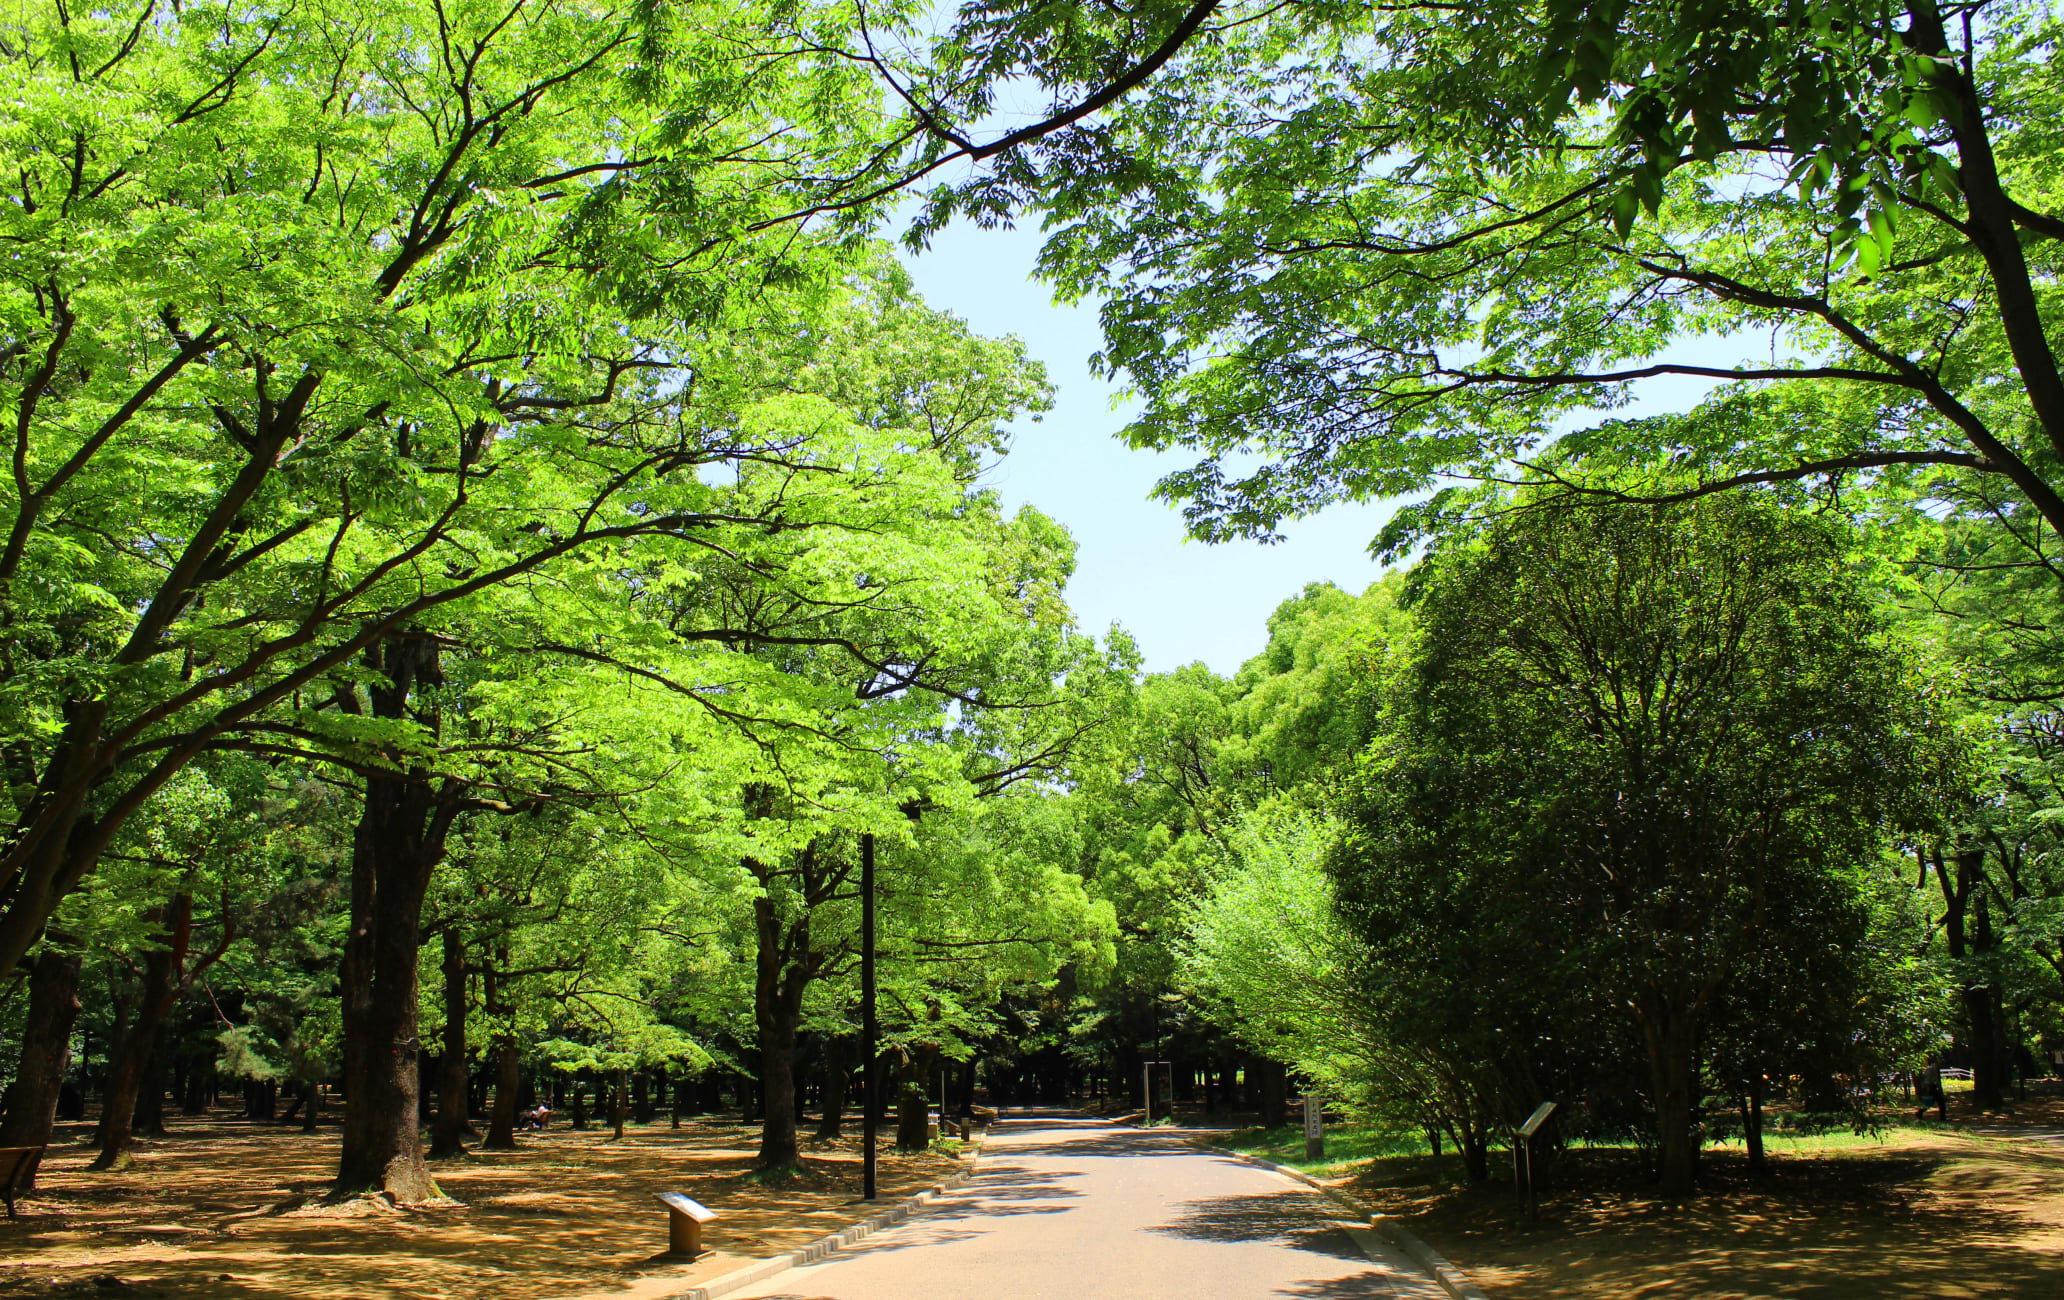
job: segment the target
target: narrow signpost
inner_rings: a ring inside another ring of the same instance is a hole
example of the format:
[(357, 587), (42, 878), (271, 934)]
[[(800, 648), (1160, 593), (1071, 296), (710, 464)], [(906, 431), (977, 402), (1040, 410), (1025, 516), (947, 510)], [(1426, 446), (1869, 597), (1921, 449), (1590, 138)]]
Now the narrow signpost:
[(862, 906), (861, 965), (864, 1070), (863, 1103), (863, 1199), (872, 1200), (877, 1198), (877, 1161), (876, 1138), (879, 1074), (877, 1038), (875, 955), (874, 890), (875, 838), (871, 832), (861, 835), (861, 884)]
[[(1155, 1067), (1163, 1067), (1164, 1073), (1171, 1068), (1171, 1063), (1164, 1060), (1149, 1060), (1143, 1062), (1143, 1125), (1150, 1126), (1154, 1118), (1154, 1103), (1155, 1099), (1153, 1071)], [(1167, 1111), (1172, 1117), (1173, 1109), (1173, 1098)]]
[(1536, 1211), (1535, 1190), (1531, 1158), (1531, 1142), (1536, 1133), (1557, 1108), (1557, 1102), (1546, 1101), (1536, 1108), (1525, 1122), (1519, 1126), (1514, 1144), (1514, 1161), (1516, 1193), (1521, 1197), (1524, 1217), (1532, 1219)]
[(1307, 1163), (1321, 1160), (1324, 1156), (1323, 1099), (1314, 1091), (1306, 1089), (1303, 1099), (1305, 1147), (1305, 1159)]

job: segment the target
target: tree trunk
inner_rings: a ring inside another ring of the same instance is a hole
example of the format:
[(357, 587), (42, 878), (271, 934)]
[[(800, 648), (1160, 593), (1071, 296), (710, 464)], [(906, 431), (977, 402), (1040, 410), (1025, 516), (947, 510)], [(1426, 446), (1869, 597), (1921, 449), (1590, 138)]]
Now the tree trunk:
[(821, 1118), (815, 1134), (821, 1140), (834, 1140), (841, 1136), (848, 1084), (847, 1045), (844, 1037), (827, 1037), (824, 1042), (821, 1055), (823, 1076)]
[(930, 1106), (926, 1091), (937, 1049), (928, 1047), (906, 1053), (899, 1080), (899, 1112), (895, 1147), (900, 1152), (919, 1152), (928, 1149), (930, 1144)]
[[(2003, 997), (1996, 981), (1963, 990), (1971, 1030), (1974, 1107), (1990, 1112), (2005, 1108), (2007, 1090), (2011, 1081), (2011, 1054), (2008, 1047), (2009, 1035)], [(1995, 951), (2001, 944), (1992, 924), (1990, 900), (1987, 892), (1980, 888), (1973, 903), (1973, 946), (1980, 954)]]
[(437, 1159), (465, 1156), (464, 1138), (478, 1135), (470, 1123), (468, 1101), (469, 1082), (467, 1032), (469, 1002), (464, 961), (465, 945), (455, 923), (446, 923), (442, 936), (442, 960), (444, 1024), (439, 1069), (439, 1088), (430, 1156)]
[(321, 1103), (321, 1083), (311, 1076), (300, 1080), (300, 1090), (302, 1101), (302, 1115), (301, 1132), (306, 1133), (315, 1133), (318, 1129), (318, 1120)]
[(142, 1088), (137, 1099), (132, 1132), (141, 1136), (159, 1138), (167, 1136), (165, 1121), (166, 1065), (166, 1051), (161, 1028), (160, 1041), (149, 1058)]
[(1693, 1030), (1690, 1017), (1679, 1009), (1661, 1007), (1661, 998), (1652, 998), (1644, 1027), (1650, 1061), (1657, 1127), (1659, 1192), (1668, 1197), (1689, 1195), (1696, 1175), (1698, 1145), (1693, 1135), (1694, 1101), (1691, 1082), (1693, 1075)]
[[(1943, 929), (1950, 958), (1960, 966), (1969, 957), (1981, 957), (1999, 945), (1991, 923), (1984, 866), (1986, 856), (1984, 848), (1967, 846), (1950, 856), (1938, 850), (1922, 856), (1924, 864), (1933, 866), (1945, 903)], [(1999, 1109), (2004, 1103), (2003, 1017), (1997, 988), (1989, 984), (1965, 985), (1959, 989), (1968, 1024), (1967, 1044), (1972, 1050), (1973, 1100), (1978, 1109)]]
[(797, 1113), (794, 1067), (796, 1027), (783, 1016), (762, 1019), (760, 1031), (760, 1081), (764, 1105), (758, 1163), (762, 1168), (781, 1168), (796, 1165), (799, 1160)]
[(516, 1149), (515, 1126), (517, 1099), (521, 1084), (521, 1053), (513, 1036), (503, 1035), (497, 1040), (497, 1073), (489, 1133), (484, 1145), (491, 1150)]
[[(369, 776), (353, 847), (350, 926), (342, 960), (344, 1071), (348, 1098), (334, 1197), (373, 1191), (404, 1204), (444, 1199), (424, 1162), (419, 1115), (418, 962), (422, 903), (455, 811), (455, 801), (442, 801), (425, 773), (418, 778)], [(369, 649), (368, 664), (388, 681), (369, 690), (375, 717), (406, 717), (412, 687), (438, 681), (435, 644), (419, 638), (395, 638)]]
[(1489, 1160), (1489, 1143), (1485, 1134), (1466, 1129), (1455, 1134), (1459, 1151), (1463, 1159), (1466, 1178), (1473, 1183), (1486, 1183), (1490, 1179)]
[(125, 1169), (132, 1163), (128, 1150), (132, 1135), (138, 1097), (149, 1073), (159, 1031), (172, 1007), (175, 975), (184, 964), (185, 946), (191, 934), (192, 902), (190, 894), (181, 891), (165, 908), (155, 910), (152, 920), (167, 929), (166, 941), (146, 955), (134, 1017), (111, 1045), (109, 1078), (103, 1091), (102, 1112), (96, 1136), (100, 1152), (89, 1167), (97, 1171)]
[(613, 1141), (623, 1139), (627, 1114), (627, 1103), (626, 1072), (619, 1068), (614, 1075), (612, 1090), (612, 1101)]
[(181, 1113), (191, 1116), (202, 1114), (207, 1104), (211, 1070), (205, 1061), (189, 1058), (179, 1094)]
[(1748, 1169), (1752, 1175), (1763, 1175), (1767, 1169), (1766, 1156), (1763, 1139), (1762, 1080), (1751, 1078), (1742, 1098), (1742, 1119)]
[[(801, 1023), (804, 996), (820, 962), (812, 947), (808, 911), (784, 923), (771, 899), (764, 895), (755, 901), (756, 954), (755, 973), (755, 1017), (760, 1049), (759, 1096), (761, 1108), (761, 1140), (756, 1163), (766, 1169), (790, 1168), (799, 1163), (795, 1071), (796, 1034)], [(758, 875), (765, 869), (751, 864)]]
[(2003, 1013), (1997, 987), (1988, 985), (1962, 989), (1962, 998), (1968, 1021), (1973, 1081), (1972, 1103), (1980, 1111), (1995, 1111), (2005, 1108), (2008, 1082), (2007, 1054), (2004, 1050)]
[[(51, 1139), (61, 1093), (69, 1067), (73, 1025), (81, 1005), (78, 998), (83, 957), (46, 945), (30, 965), (27, 1006), (20, 1061), (15, 1077), (4, 1093), (4, 1116), (0, 1116), (0, 1147), (46, 1147)], [(34, 1189), (33, 1180), (22, 1186), (22, 1190)]]

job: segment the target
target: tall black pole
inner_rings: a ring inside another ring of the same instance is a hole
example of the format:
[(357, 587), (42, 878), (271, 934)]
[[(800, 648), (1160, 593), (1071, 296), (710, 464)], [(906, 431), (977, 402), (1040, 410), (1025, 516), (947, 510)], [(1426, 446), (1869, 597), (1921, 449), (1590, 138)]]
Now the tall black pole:
[(879, 1071), (877, 1042), (874, 901), (874, 874), (875, 840), (872, 833), (861, 835), (861, 884), (862, 906), (861, 967), (864, 1068), (863, 1159), (863, 1199), (872, 1200), (877, 1197), (877, 1168), (876, 1131), (878, 1108)]

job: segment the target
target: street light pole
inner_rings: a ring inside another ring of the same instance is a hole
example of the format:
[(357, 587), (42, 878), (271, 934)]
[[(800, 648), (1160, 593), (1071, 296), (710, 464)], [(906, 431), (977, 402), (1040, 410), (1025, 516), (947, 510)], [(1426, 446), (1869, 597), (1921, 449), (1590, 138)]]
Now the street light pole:
[(864, 832), (861, 837), (861, 884), (862, 906), (861, 967), (864, 1068), (863, 1135), (863, 1199), (872, 1200), (877, 1198), (876, 1120), (878, 1108), (879, 1071), (877, 1041), (875, 953), (874, 892), (875, 836)]

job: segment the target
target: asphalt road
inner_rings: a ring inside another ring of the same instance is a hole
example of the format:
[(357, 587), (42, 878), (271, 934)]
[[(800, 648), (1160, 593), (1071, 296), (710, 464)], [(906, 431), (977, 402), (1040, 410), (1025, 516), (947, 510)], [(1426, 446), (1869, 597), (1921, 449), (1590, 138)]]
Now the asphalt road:
[(792, 1270), (733, 1296), (791, 1300), (1223, 1300), (1272, 1297), (1336, 1300), (1364, 1297), (1442, 1300), (1440, 1287), (1333, 1202), (1294, 1180), (1251, 1164), (1200, 1150), (1176, 1136), (1096, 1122), (1042, 1117), (1004, 1121), (991, 1130), (977, 1177), (897, 1228), (876, 1234), (816, 1265)]

